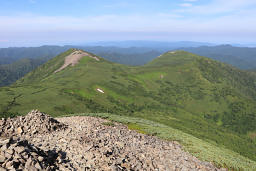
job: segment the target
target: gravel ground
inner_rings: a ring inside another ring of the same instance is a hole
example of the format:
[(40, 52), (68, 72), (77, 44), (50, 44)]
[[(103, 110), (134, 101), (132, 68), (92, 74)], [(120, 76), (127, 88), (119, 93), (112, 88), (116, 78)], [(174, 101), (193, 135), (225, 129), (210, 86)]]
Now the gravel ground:
[[(28, 116), (34, 115), (36, 119), (33, 122), (25, 119), (24, 125), (30, 125), (31, 132), (25, 132), (26, 128), (16, 123), (17, 126), (13, 126), (14, 131), (11, 135), (19, 138), (9, 145), (17, 143), (16, 141), (26, 141), (39, 150), (38, 154), (32, 156), (32, 159), (41, 155), (41, 161), (43, 156), (45, 162), (43, 164), (36, 158), (34, 163), (38, 163), (42, 169), (49, 170), (130, 170), (215, 170), (219, 170), (210, 163), (201, 161), (184, 151), (178, 142), (165, 141), (152, 136), (149, 136), (130, 130), (125, 126), (116, 122), (114, 125), (108, 126), (105, 123), (110, 121), (98, 118), (81, 116), (57, 118), (57, 121), (51, 121), (49, 127), (49, 119), (50, 117), (37, 111), (32, 111)], [(11, 161), (5, 155), (6, 149), (2, 149), (0, 159), (0, 170), (6, 168), (7, 161)], [(0, 129), (7, 131), (10, 126), (15, 120), (10, 121), (6, 120), (0, 124)], [(25, 170), (26, 159), (23, 164), (15, 165)], [(2, 134), (2, 139), (7, 138), (6, 136), (11, 134)], [(42, 128), (49, 128), (49, 130), (42, 131)], [(54, 161), (51, 163), (46, 163), (50, 159)], [(8, 167), (15, 168), (14, 166), (9, 164)], [(16, 151), (12, 157), (15, 157)], [(34, 133), (30, 134), (33, 129)], [(46, 122), (41, 118), (45, 118)], [(41, 127), (38, 126), (40, 123)], [(16, 118), (18, 120), (22, 119)]]

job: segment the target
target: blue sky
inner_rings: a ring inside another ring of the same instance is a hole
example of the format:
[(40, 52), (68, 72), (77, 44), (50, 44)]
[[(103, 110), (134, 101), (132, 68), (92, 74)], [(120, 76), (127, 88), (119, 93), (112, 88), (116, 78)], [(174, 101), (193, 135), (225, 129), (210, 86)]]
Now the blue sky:
[(24, 46), (48, 44), (79, 44), (92, 41), (125, 40), (149, 40), (172, 41), (198, 41), (218, 43), (255, 43), (256, 31), (256, 0), (59, 0), (58, 0), (0, 0), (0, 46)]

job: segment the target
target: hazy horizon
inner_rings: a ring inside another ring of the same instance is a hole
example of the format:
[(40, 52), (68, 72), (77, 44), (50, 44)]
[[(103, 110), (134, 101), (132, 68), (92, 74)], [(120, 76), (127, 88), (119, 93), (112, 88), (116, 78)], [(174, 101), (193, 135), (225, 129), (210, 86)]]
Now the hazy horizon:
[[(90, 47), (100, 46), (105, 47), (118, 47), (122, 48), (137, 47), (146, 47), (153, 48), (154, 42), (156, 45), (160, 43), (159, 47), (177, 46), (178, 47), (192, 47), (209, 46), (213, 46), (230, 45), (236, 47), (247, 47), (254, 48), (256, 47), (256, 43), (242, 43), (222, 42), (217, 43), (215, 42), (207, 42), (187, 41), (170, 41), (150, 40), (110, 40), (108, 41), (95, 41), (66, 43), (67, 42), (51, 43), (45, 43), (41, 42), (37, 43), (30, 43), (28, 42), (8, 44), (8, 43), (1, 44), (1, 41), (0, 44), (0, 48), (13, 48), (32, 47), (53, 46), (75, 46), (80, 47), (78, 46), (85, 47), (87, 46)], [(186, 46), (178, 46), (183, 43)], [(136, 44), (132, 45), (131, 44), (132, 42), (136, 42)], [(152, 43), (152, 45), (148, 45), (147, 43)], [(164, 46), (163, 43), (167, 43)], [(177, 45), (174, 44), (177, 43)]]
[(1, 23), (0, 32), (0, 47), (54, 45), (78, 45), (91, 42), (108, 41), (143, 40), (168, 41), (172, 42), (179, 41), (186, 41), (205, 42), (219, 44), (239, 44), (243, 45), (256, 44), (254, 37), (256, 37), (256, 25), (255, 21), (256, 15), (256, 0), (232, 0), (228, 1), (222, 0), (211, 0), (207, 1), (199, 0), (175, 0), (171, 1), (163, 0), (158, 1), (148, 0), (142, 0), (138, 1), (132, 0), (114, 0), (104, 1), (96, 0), (92, 1), (84, 0), (64, 0), (60, 1), (40, 0), (14, 0), (10, 1), (0, 1), (0, 19)]

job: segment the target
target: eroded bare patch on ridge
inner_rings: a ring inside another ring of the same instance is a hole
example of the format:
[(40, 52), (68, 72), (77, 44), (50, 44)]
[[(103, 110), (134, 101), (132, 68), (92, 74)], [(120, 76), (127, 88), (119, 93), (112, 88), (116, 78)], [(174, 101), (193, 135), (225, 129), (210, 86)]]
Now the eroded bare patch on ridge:
[(95, 60), (100, 61), (98, 60), (100, 59), (95, 56), (93, 56), (88, 53), (81, 50), (77, 50), (66, 57), (65, 60), (64, 64), (58, 69), (53, 73), (56, 73), (64, 69), (69, 66), (69, 65), (74, 66), (78, 63), (81, 58), (85, 56), (88, 56), (95, 59)]
[(177, 52), (175, 51), (171, 51), (168, 53), (174, 54)]

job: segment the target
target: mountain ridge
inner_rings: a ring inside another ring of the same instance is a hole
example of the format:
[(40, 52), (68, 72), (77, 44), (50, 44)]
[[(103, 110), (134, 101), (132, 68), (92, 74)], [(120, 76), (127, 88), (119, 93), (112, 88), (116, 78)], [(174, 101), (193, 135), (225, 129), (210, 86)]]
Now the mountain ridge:
[[(2, 88), (0, 90), (3, 96), (0, 99), (3, 102), (0, 107), (0, 111), (5, 114), (18, 112), (24, 114), (32, 108), (37, 108), (47, 113), (52, 113), (54, 117), (62, 114), (92, 112), (106, 112), (126, 116), (142, 118), (154, 121), (182, 131), (209, 142), (218, 144), (250, 158), (250, 159), (255, 160), (254, 154), (256, 150), (254, 140), (249, 137), (249, 134), (255, 132), (255, 101), (253, 97), (255, 82), (255, 76), (225, 64), (203, 57), (183, 51), (168, 52), (144, 66), (137, 66), (133, 67), (115, 63), (104, 60), (97, 61), (92, 58), (82, 58), (77, 65), (68, 67), (61, 71), (53, 74), (56, 69), (60, 68), (63, 64), (66, 56), (73, 52), (72, 49), (59, 55), (25, 76), (10, 87)], [(103, 93), (98, 92), (97, 88), (105, 92)]]
[[(21, 48), (0, 48), (0, 77), (5, 78), (0, 80), (0, 86), (5, 86), (9, 85), (17, 80), (23, 76), (28, 72), (34, 69), (29, 62), (25, 63), (23, 62), (26, 58), (33, 62), (37, 66), (47, 61), (61, 52), (63, 52), (71, 48), (77, 48), (92, 52), (96, 55), (101, 56), (110, 61), (122, 64), (133, 66), (139, 66), (147, 64), (150, 61), (168, 50), (176, 49), (173, 47), (167, 47), (163, 44), (159, 47), (160, 46), (150, 47), (142, 47), (141, 44), (133, 44), (139, 47), (130, 47), (122, 48), (120, 47), (96, 46), (48, 46)], [(246, 70), (253, 71), (255, 67), (253, 63), (254, 59), (256, 53), (255, 48), (236, 47), (229, 45), (207, 46), (186, 47), (180, 48), (181, 44), (178, 43), (176, 48), (182, 49), (202, 56), (206, 56), (211, 58), (225, 63), (230, 64), (241, 69)], [(16, 69), (12, 67), (15, 65), (19, 66), (23, 65), (22, 68)], [(13, 68), (10, 70), (5, 68)], [(25, 69), (25, 67), (29, 67)]]
[(229, 45), (220, 45), (216, 46), (209, 46), (193, 47), (189, 47), (179, 48), (179, 49), (188, 51), (195, 54), (209, 57), (216, 60), (230, 64), (241, 69), (247, 70), (255, 68), (254, 64), (256, 59), (255, 56), (256, 52), (256, 48), (246, 47), (236, 47)]

